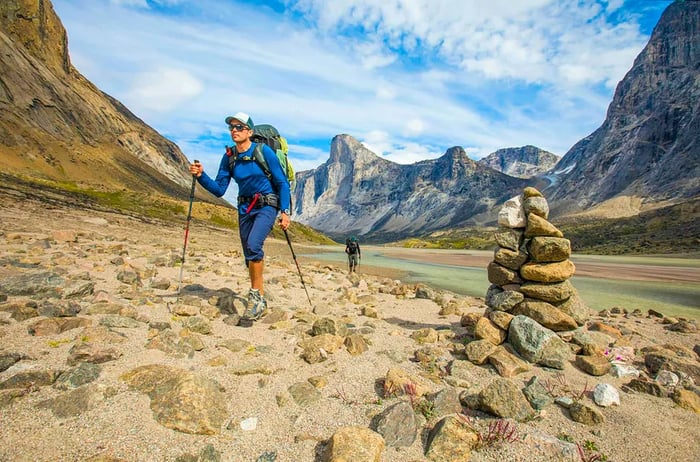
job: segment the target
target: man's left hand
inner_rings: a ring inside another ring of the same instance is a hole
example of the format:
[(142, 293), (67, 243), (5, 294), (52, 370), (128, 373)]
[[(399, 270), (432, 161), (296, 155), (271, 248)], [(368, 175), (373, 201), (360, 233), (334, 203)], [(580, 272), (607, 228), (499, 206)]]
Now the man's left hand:
[(280, 214), (279, 223), (280, 227), (284, 230), (287, 230), (291, 223), (291, 221), (290, 216), (283, 212)]

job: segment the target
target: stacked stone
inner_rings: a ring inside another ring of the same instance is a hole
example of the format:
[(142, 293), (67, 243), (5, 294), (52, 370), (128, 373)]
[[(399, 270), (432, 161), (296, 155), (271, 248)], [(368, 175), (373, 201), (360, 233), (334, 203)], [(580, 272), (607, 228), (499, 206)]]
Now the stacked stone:
[(535, 346), (537, 353), (532, 353), (532, 348), (525, 343), (531, 342), (533, 335), (538, 335), (542, 341), (553, 342), (552, 337), (558, 337), (555, 332), (570, 331), (585, 323), (589, 315), (589, 310), (579, 297), (577, 292), (569, 280), (574, 274), (575, 266), (569, 259), (571, 252), (570, 240), (563, 238), (563, 233), (548, 221), (549, 207), (545, 198), (536, 188), (525, 188), (523, 194), (508, 200), (500, 211), (498, 219), (500, 230), (494, 234), (498, 245), (494, 255), (494, 259), (488, 266), (488, 278), (491, 283), (486, 295), (487, 311), (474, 328), (476, 337), (497, 345), (507, 342), (522, 357), (531, 362), (563, 368), (564, 361), (570, 350), (564, 349), (562, 339), (556, 338), (558, 354), (554, 361), (543, 356), (548, 348), (542, 342)]

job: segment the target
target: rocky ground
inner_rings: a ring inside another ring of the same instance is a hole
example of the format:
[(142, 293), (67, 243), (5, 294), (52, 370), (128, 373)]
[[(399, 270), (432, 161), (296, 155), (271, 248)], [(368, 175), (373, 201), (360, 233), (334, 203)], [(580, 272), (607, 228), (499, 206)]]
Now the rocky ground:
[[(660, 317), (633, 307), (595, 315), (575, 333), (562, 334), (573, 352), (562, 370), (521, 363), (514, 365), (478, 357), (478, 351), (467, 346), (474, 338), (474, 325), (485, 309), (484, 302), (365, 273), (349, 276), (344, 269), (299, 258), (312, 304), (308, 300), (285, 241), (267, 243), (266, 291), (272, 309), (266, 317), (250, 326), (240, 322), (248, 282), (235, 233), (192, 223), (181, 294), (177, 297), (184, 224), (172, 224), (3, 197), (0, 224), (0, 461), (387, 461), (618, 461), (700, 460), (700, 409), (697, 384), (700, 379), (700, 341), (695, 321)], [(583, 354), (608, 361), (581, 365)]]

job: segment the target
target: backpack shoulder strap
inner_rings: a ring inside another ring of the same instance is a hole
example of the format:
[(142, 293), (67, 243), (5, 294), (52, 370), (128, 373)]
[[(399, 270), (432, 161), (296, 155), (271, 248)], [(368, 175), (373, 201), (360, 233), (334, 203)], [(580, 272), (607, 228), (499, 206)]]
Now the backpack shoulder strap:
[[(271, 178), (271, 172), (262, 152), (262, 146), (259, 142), (255, 144), (253, 152), (253, 158), (258, 164), (261, 168), (266, 177)], [(229, 169), (232, 174), (234, 166), (239, 154), (235, 146), (232, 147), (226, 146), (226, 154), (229, 159)]]
[(263, 152), (263, 148), (262, 144), (258, 142), (254, 148), (253, 156), (254, 160), (258, 163), (261, 168), (266, 176), (270, 179), (272, 175), (269, 167), (264, 157)]
[(233, 170), (236, 159), (237, 161), (238, 153), (236, 149), (235, 146), (231, 147), (227, 145), (226, 146), (226, 156), (228, 156), (229, 168), (230, 173), (233, 174)]

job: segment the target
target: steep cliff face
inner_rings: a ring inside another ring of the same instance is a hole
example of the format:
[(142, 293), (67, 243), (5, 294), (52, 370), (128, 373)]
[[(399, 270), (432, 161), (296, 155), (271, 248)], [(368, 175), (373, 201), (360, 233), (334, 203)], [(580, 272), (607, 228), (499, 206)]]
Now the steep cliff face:
[(332, 141), (330, 157), (325, 164), (314, 170), (298, 173), (295, 194), (295, 219), (322, 231), (332, 237), (339, 238), (352, 234), (379, 241), (396, 239), (419, 233), (472, 224), (482, 224), (495, 218), (494, 206), (515, 195), (525, 182), (485, 167), (468, 158), (461, 147), (450, 148), (441, 158), (408, 165), (399, 165), (378, 157), (349, 135), (338, 135)]
[(551, 169), (556, 165), (560, 158), (554, 154), (531, 145), (521, 147), (500, 149), (478, 161), (479, 163), (506, 174), (512, 176), (520, 178), (529, 178), (545, 172)]
[(61, 74), (70, 72), (70, 62), (68, 53), (66, 32), (49, 1), (39, 0), (4, 0), (0, 5), (0, 30), (4, 31), (14, 43), (20, 44), (33, 56), (43, 63), (51, 72)]
[(605, 121), (599, 129), (576, 144), (547, 176), (554, 182), (546, 192), (553, 206), (553, 213), (581, 210), (621, 196), (638, 198), (644, 208), (662, 202), (681, 202), (700, 195), (700, 1), (677, 1), (670, 5), (662, 15), (647, 45), (637, 58), (632, 68), (617, 87)]
[(3, 161), (13, 172), (24, 176), (62, 181), (74, 181), (83, 186), (117, 189), (126, 188), (139, 191), (156, 191), (171, 195), (180, 193), (190, 183), (186, 158), (175, 144), (167, 140), (135, 116), (120, 103), (91, 84), (71, 65), (68, 52), (66, 33), (50, 2), (42, 0), (3, 0), (0, 6), (0, 150)]

